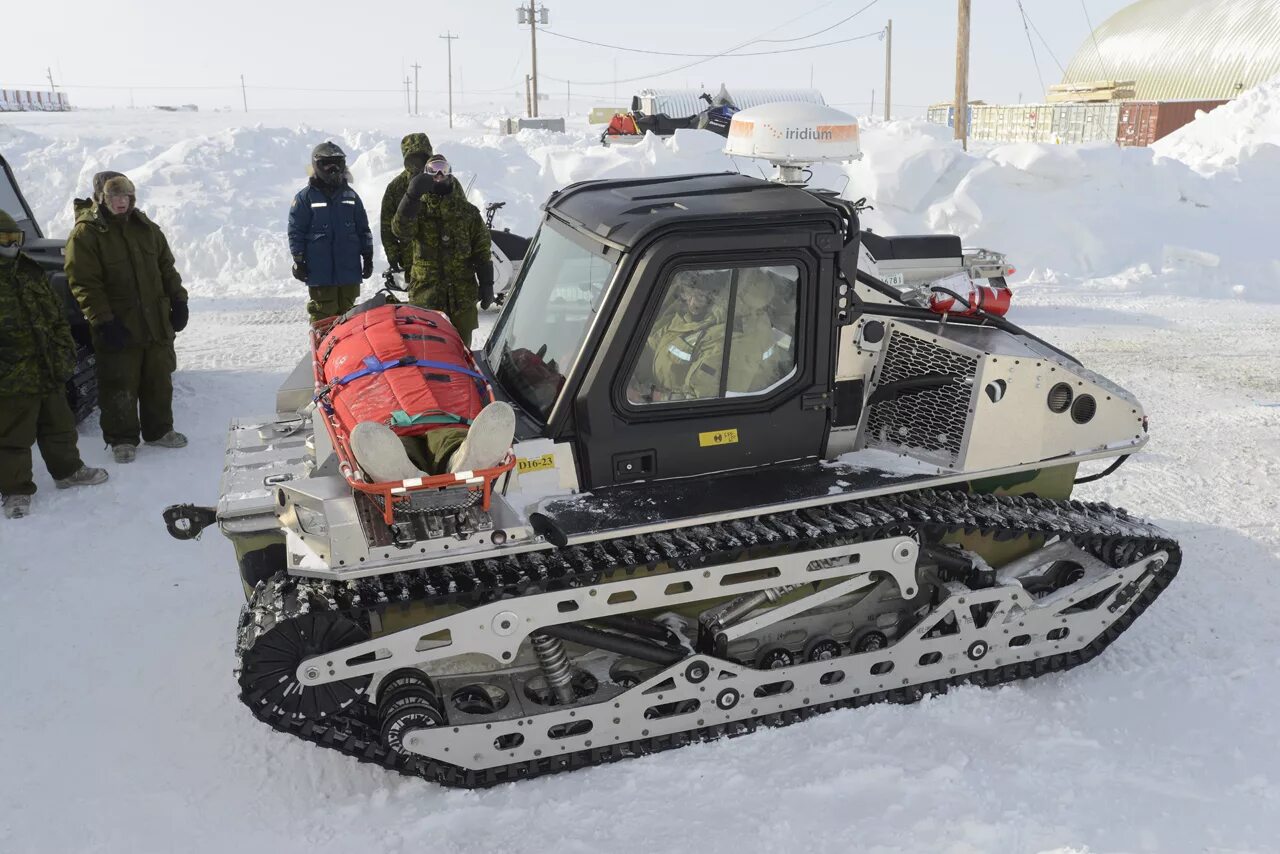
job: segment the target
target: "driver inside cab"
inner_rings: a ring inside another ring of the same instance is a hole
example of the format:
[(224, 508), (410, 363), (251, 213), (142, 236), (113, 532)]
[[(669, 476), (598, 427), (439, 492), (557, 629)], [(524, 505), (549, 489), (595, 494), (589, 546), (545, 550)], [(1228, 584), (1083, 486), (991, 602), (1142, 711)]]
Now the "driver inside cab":
[[(683, 271), (676, 274), (628, 388), (628, 401), (635, 405), (669, 401), (709, 399), (755, 393), (768, 388), (791, 368), (790, 352), (778, 347), (768, 309), (775, 289), (765, 271), (755, 268), (737, 270)], [(732, 324), (728, 365), (725, 358), (726, 327)], [(733, 294), (733, 311), (729, 312), (729, 297)], [(728, 372), (727, 383), (721, 383), (724, 370)]]

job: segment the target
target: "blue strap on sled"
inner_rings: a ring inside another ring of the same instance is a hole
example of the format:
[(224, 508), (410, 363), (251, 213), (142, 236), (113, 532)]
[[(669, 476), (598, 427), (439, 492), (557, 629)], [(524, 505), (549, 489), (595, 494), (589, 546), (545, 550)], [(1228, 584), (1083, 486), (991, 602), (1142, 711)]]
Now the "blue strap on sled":
[[(334, 386), (344, 386), (357, 379), (401, 367), (416, 367), (434, 369), (452, 373), (462, 374), (473, 379), (482, 402), (487, 405), (491, 400), (488, 393), (486, 377), (467, 368), (453, 364), (428, 360), (419, 360), (406, 356), (399, 359), (381, 361), (370, 355), (361, 360), (364, 367), (332, 381), (319, 391), (313, 399), (320, 402)], [(462, 419), (462, 423), (470, 425), (470, 420)]]

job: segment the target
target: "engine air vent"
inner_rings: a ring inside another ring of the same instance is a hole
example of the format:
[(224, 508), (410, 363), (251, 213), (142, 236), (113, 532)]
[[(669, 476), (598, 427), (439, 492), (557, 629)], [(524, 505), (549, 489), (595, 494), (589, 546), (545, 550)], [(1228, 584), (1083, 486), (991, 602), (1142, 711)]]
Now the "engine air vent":
[(1095, 399), (1092, 395), (1085, 394), (1077, 398), (1071, 407), (1071, 414), (1074, 421), (1079, 424), (1085, 424), (1092, 420), (1096, 413), (1097, 409), (1097, 404)]
[(1063, 413), (1071, 406), (1074, 395), (1071, 386), (1064, 382), (1055, 385), (1050, 389), (1047, 400), (1048, 408), (1055, 413)]

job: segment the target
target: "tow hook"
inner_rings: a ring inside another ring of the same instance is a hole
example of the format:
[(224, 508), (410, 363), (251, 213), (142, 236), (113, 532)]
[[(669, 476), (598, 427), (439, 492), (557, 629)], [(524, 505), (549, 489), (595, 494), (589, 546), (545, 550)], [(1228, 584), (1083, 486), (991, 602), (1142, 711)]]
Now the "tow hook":
[(187, 503), (169, 506), (162, 513), (169, 534), (176, 539), (181, 540), (198, 539), (205, 528), (217, 522), (216, 509)]

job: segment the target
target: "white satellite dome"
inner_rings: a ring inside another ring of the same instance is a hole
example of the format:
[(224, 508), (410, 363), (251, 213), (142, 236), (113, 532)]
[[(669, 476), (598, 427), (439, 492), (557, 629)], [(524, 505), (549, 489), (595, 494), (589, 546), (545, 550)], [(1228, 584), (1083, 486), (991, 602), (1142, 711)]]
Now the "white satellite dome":
[(730, 155), (765, 159), (779, 168), (775, 179), (787, 183), (804, 183), (800, 178), (803, 167), (816, 162), (860, 160), (860, 132), (856, 119), (851, 115), (824, 105), (805, 103), (787, 102), (766, 104), (740, 111), (733, 116), (724, 152)]

